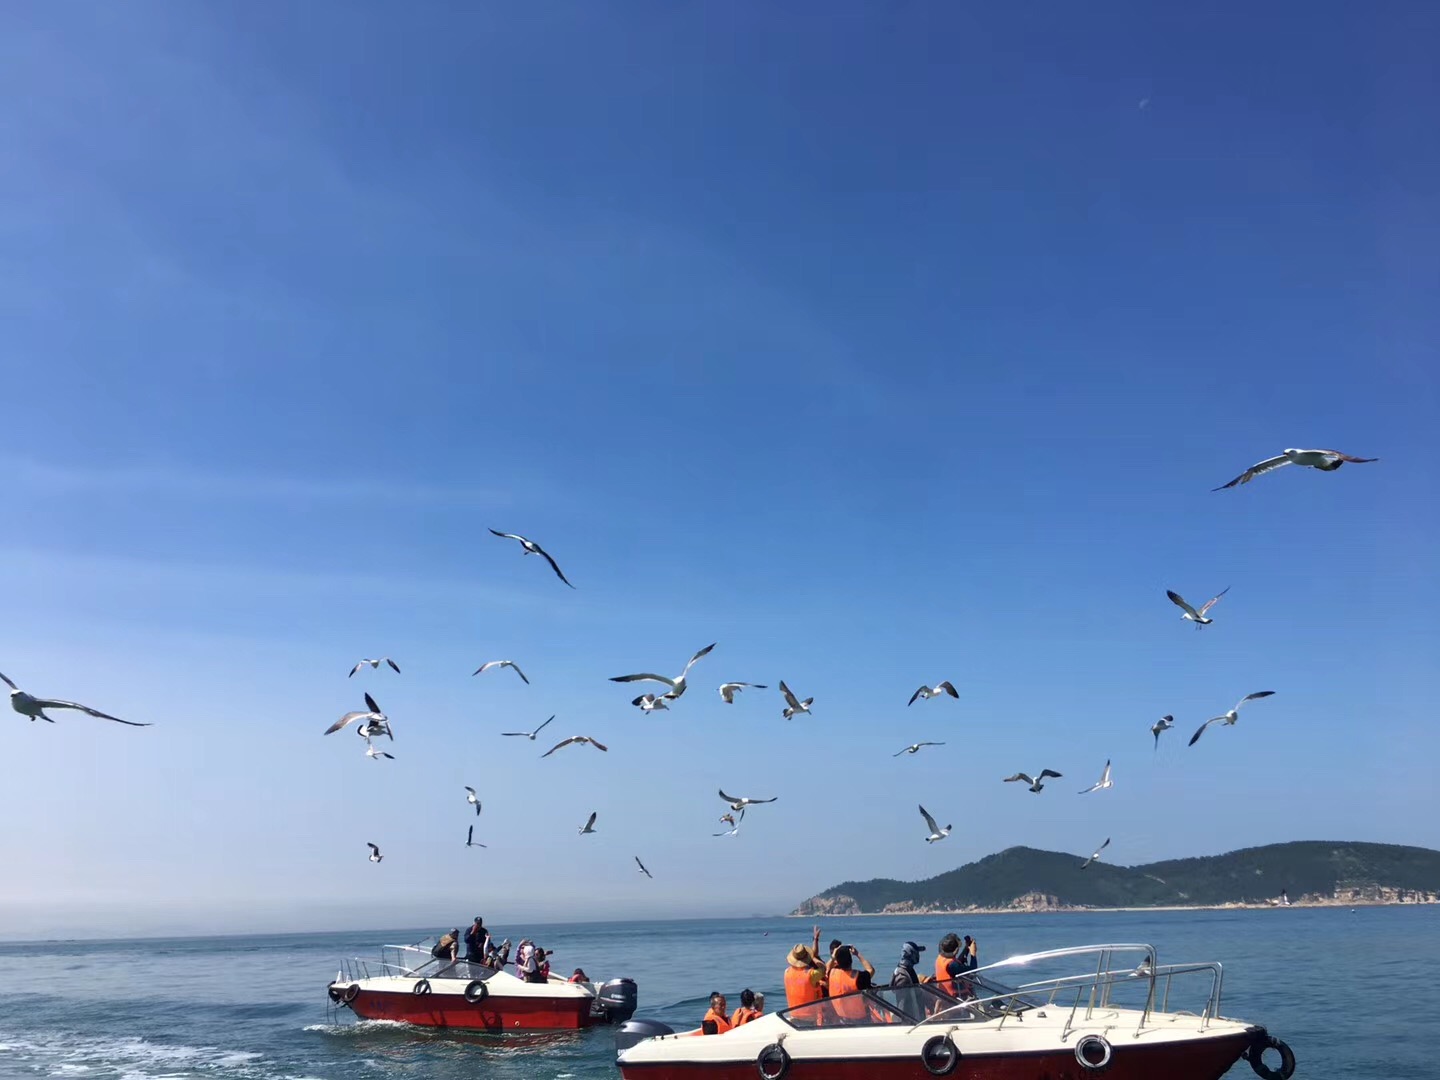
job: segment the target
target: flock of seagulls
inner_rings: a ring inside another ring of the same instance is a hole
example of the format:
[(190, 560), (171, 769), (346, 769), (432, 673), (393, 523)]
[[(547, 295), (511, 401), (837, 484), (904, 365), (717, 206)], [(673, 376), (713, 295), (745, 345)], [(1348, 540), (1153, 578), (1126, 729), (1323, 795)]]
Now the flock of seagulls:
[[(1257, 463), (1214, 491), (1231, 489), (1289, 464), (1332, 473), (1347, 463), (1370, 463), (1380, 459), (1356, 457), (1333, 449), (1286, 449), (1280, 454)], [(644, 713), (667, 710), (687, 692), (691, 669), (716, 647), (713, 642), (695, 653), (676, 677), (644, 672), (611, 677), (616, 683), (651, 682), (663, 685), (665, 691), (643, 693), (630, 702)], [(363, 695), (365, 709), (345, 713), (324, 731), (326, 736), (356, 724), (356, 733), (366, 742), (365, 756), (372, 760), (394, 760), (394, 755), (373, 745), (379, 735), (395, 742), (390, 720), (369, 692)], [(78, 702), (33, 696), (0, 672), (0, 678), (10, 689), (11, 709), (29, 719), (55, 723), (46, 710), (73, 710), (97, 718), (139, 728), (153, 725), (119, 718)], [(758, 798), (732, 796), (720, 789), (719, 795), (729, 808), (719, 821), (731, 828), (712, 836), (735, 837), (749, 807), (776, 802), (778, 797)], [(1168, 598), (1197, 629), (1214, 623), (1208, 614), (1230, 589), (1226, 587), (1197, 609), (1174, 590), (1166, 590)], [(1206, 720), (1188, 741), (1193, 747), (1211, 725), (1234, 726), (1245, 703), (1274, 695), (1272, 690), (1250, 692), (1225, 713)], [(493, 536), (518, 542), (524, 555), (539, 555), (564, 585), (574, 588), (553, 557), (532, 539), (492, 529)], [(777, 685), (785, 703), (782, 713), (784, 719), (811, 714), (814, 697), (799, 699), (782, 679)], [(1045, 767), (1034, 774), (1018, 772), (1003, 781), (1024, 783), (1032, 794), (1042, 793), (1047, 779), (1059, 779), (1064, 774)], [(907, 708), (918, 700), (961, 697), (952, 681), (917, 687), (907, 702)], [(547, 758), (569, 745), (588, 745), (604, 753), (609, 747), (589, 735), (574, 735), (561, 740), (539, 756)], [(736, 695), (746, 689), (765, 690), (768, 684), (734, 681), (722, 683), (717, 690), (725, 704), (734, 704)], [(927, 828), (926, 842), (932, 844), (948, 838), (953, 826), (940, 827), (923, 805), (918, 808)], [(367, 667), (378, 672), (383, 665), (398, 675), (402, 670), (394, 658), (363, 658), (350, 669), (348, 679)], [(526, 686), (531, 682), (514, 660), (486, 661), (471, 674), (478, 676), (493, 668), (511, 668)], [(1107, 760), (1099, 780), (1078, 794), (1109, 790), (1114, 786), (1111, 761)], [(1174, 716), (1165, 715), (1149, 728), (1157, 751), (1160, 736), (1175, 726)], [(555, 718), (554, 714), (534, 730), (501, 732), (503, 736), (534, 740)], [(924, 747), (945, 746), (945, 741), (919, 741), (902, 748), (892, 756), (916, 755)], [(478, 790), (466, 785), (466, 800), (478, 818), (483, 811)], [(1099, 860), (1112, 841), (1108, 837), (1081, 865), (1082, 871)], [(593, 810), (578, 832), (593, 836), (598, 815)], [(367, 841), (370, 862), (379, 864), (385, 858), (377, 844)], [(467, 829), (466, 847), (487, 847), (474, 839), (475, 825)], [(650, 880), (654, 877), (638, 856), (634, 857), (638, 872)]]

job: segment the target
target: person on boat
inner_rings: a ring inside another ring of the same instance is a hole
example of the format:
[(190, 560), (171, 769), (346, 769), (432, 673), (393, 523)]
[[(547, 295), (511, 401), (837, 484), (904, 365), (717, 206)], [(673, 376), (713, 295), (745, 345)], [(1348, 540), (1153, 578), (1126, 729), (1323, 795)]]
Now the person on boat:
[(484, 964), (491, 950), (491, 940), (489, 932), (484, 926), (482, 916), (476, 916), (472, 924), (466, 931), (464, 935), (464, 943), (466, 948), (465, 961)]
[(954, 979), (965, 970), (963, 961), (959, 957), (961, 942), (955, 933), (948, 933), (939, 941), (938, 952), (935, 963), (935, 979), (940, 989), (948, 993), (953, 993), (955, 984)]
[[(803, 944), (796, 944), (788, 955), (784, 979), (787, 1007), (792, 1008), (822, 999), (825, 995), (825, 970), (809, 947)], [(817, 943), (819, 931), (817, 927), (816, 933)]]
[(753, 1002), (753, 1013), (752, 1020), (757, 1019), (764, 1014), (765, 997), (763, 992), (755, 992)]
[(712, 992), (709, 999), (709, 1008), (702, 1022), (701, 1033), (705, 1035), (723, 1034), (731, 1030), (731, 1025), (726, 1013), (727, 1001), (723, 994)]
[(536, 968), (536, 976), (532, 981), (539, 983), (548, 982), (551, 970), (548, 958), (550, 953), (537, 946), (535, 950)]
[(516, 951), (515, 958), (516, 975), (523, 981), (530, 981), (528, 976), (538, 969), (538, 964), (534, 956), (535, 945), (530, 939), (521, 939)]
[(443, 935), (432, 949), (432, 957), (447, 963), (454, 963), (458, 956), (460, 936), (460, 931), (458, 927), (453, 929), (447, 934)]
[(582, 968), (577, 968), (567, 982), (576, 983), (583, 983), (589, 981), (588, 977)]
[(760, 1014), (754, 1007), (755, 994), (751, 989), (747, 988), (740, 993), (740, 1004), (730, 1018), (730, 1027), (735, 1028), (741, 1026), (756, 1019)]
[[(828, 977), (828, 996), (832, 999), (843, 998), (858, 991), (870, 988), (875, 969), (854, 945), (842, 945), (835, 953), (830, 965)], [(835, 1014), (843, 1021), (848, 1020), (856, 1021), (863, 1020), (867, 1014), (867, 1004), (863, 998), (853, 997), (842, 1000), (831, 1000)], [(856, 970), (855, 963), (858, 959), (862, 970)]]
[(912, 987), (918, 985), (921, 980), (915, 966), (920, 960), (920, 952), (924, 951), (925, 945), (908, 940), (903, 944), (900, 960), (893, 972), (890, 982), (891, 988)]

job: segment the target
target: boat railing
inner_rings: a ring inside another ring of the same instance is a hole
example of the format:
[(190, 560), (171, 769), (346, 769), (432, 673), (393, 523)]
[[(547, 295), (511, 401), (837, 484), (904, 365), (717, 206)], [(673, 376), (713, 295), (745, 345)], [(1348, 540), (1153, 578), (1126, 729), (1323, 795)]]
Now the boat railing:
[[(956, 980), (958, 986), (971, 992), (962, 1000), (924, 1020), (927, 1025), (971, 1017), (999, 1013), (1002, 1025), (1028, 1008), (1043, 1006), (1071, 1009), (1061, 1037), (1067, 1036), (1078, 1022), (1090, 1022), (1097, 1011), (1113, 1009), (1116, 988), (1144, 987), (1144, 1003), (1135, 1034), (1137, 1038), (1158, 1015), (1172, 1017), (1187, 1013), (1170, 1012), (1171, 989), (1177, 977), (1209, 975), (1210, 981), (1203, 1007), (1197, 1015), (1202, 1031), (1219, 1015), (1224, 971), (1219, 963), (1196, 963), (1159, 966), (1154, 947), (1147, 944), (1106, 944), (1062, 949), (1017, 956), (967, 972)], [(1007, 974), (1050, 962), (1093, 955), (1095, 970), (1078, 975), (1043, 978), (1005, 987), (991, 985)]]
[(338, 981), (353, 981), (381, 977), (411, 977), (420, 978), (433, 975), (449, 961), (443, 962), (432, 956), (430, 950), (422, 945), (409, 946), (395, 945), (381, 946), (379, 960), (357, 957), (342, 961)]

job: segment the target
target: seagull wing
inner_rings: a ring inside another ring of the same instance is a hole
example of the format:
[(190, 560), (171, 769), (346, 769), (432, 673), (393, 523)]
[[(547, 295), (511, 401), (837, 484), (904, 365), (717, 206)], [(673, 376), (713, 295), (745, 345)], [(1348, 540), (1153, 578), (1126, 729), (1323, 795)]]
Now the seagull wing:
[(581, 740), (588, 743), (598, 750), (608, 752), (608, 747), (605, 745), (592, 738), (586, 737)]
[(1014, 775), (1005, 779), (1004, 782), (1023, 782), (1027, 784), (1033, 785), (1035, 781), (1032, 777), (1022, 772), (1018, 772)]
[(653, 875), (651, 873), (645, 866), (637, 855), (634, 859), (638, 867), (640, 872), (644, 873), (647, 877), (653, 879)]
[(467, 785), (466, 784), (465, 789), (471, 796), (475, 796), (477, 794), (476, 789)]
[(1378, 458), (1369, 458), (1355, 457), (1336, 450), (1327, 450), (1326, 453), (1333, 454), (1338, 460), (1353, 463), (1368, 463), (1378, 461)]
[(901, 756), (907, 753), (912, 753), (918, 748), (918, 744), (913, 744), (904, 748), (892, 756), (897, 757)]
[(1246, 484), (1255, 477), (1278, 468), (1291, 464), (1291, 460), (1282, 454), (1253, 465), (1241, 474), (1225, 484), (1212, 490), (1217, 491), (1231, 488), (1239, 484)]
[(1238, 702), (1235, 708), (1236, 712), (1244, 704), (1249, 701), (1271, 696), (1276, 692), (1273, 691), (1263, 691), (1252, 693), (1247, 695)]
[(400, 668), (393, 659), (386, 658), (386, 663), (398, 674), (402, 672)]
[(718, 793), (720, 797), (728, 803), (742, 803), (746, 801), (729, 795), (721, 790), (719, 790)]
[(772, 803), (778, 800), (778, 797), (773, 797), (762, 799), (753, 798), (745, 800), (749, 804), (765, 804)]
[(1204, 616), (1229, 590), (1228, 585), (1226, 588), (1206, 602), (1199, 611), (1200, 616)]
[(502, 736), (532, 737), (532, 732), (501, 732)]
[(356, 720), (360, 718), (368, 717), (373, 714), (362, 712), (352, 712), (344, 715), (327, 729), (324, 733), (326, 735), (337, 732)]
[(467, 836), (467, 846), (473, 846), (473, 825), (468, 827)]
[(1047, 769), (1042, 769), (1037, 778), (1038, 779), (1042, 780), (1047, 777), (1062, 778), (1062, 773)]
[(1201, 617), (1201, 613), (1196, 611), (1186, 600), (1177, 593), (1171, 590), (1167, 590), (1166, 595), (1175, 605), (1179, 607), (1191, 618), (1197, 620)]
[(677, 686), (677, 681), (667, 677), (651, 673), (641, 673), (617, 677), (611, 677), (609, 681), (621, 682), (654, 681), (669, 686), (672, 690)]
[(489, 531), (495, 536), (503, 538), (514, 539), (524, 544), (527, 539), (517, 534), (504, 533), (490, 528)]
[(382, 711), (371, 695), (367, 692), (364, 696), (364, 700), (369, 710), (373, 713), (383, 716)]
[(940, 746), (947, 745), (942, 741), (937, 742), (922, 742), (916, 745), (921, 747), (926, 746)]
[(691, 666), (712, 651), (717, 643), (712, 643), (694, 654), (685, 667), (683, 674), (687, 674)]
[(1094, 853), (1096, 857), (1110, 845), (1112, 839), (1107, 838)]
[(592, 811), (587, 820), (585, 827), (586, 831), (592, 830), (597, 819), (598, 813)]
[(536, 545), (536, 549), (546, 560), (558, 578), (569, 587), (576, 588), (568, 580), (563, 573), (554, 559), (547, 552)]
[(17, 690), (18, 688), (15, 683), (2, 673), (0, 673), (0, 679), (13, 690)]
[(799, 709), (800, 703), (790, 689), (786, 685), (782, 679), (779, 684), (779, 688), (787, 703), (793, 709)]
[(380, 850), (376, 844), (367, 842), (367, 846), (371, 849), (372, 854), (378, 855), (380, 852)]
[(1204, 732), (1210, 725), (1225, 720), (1224, 716), (1210, 718), (1196, 731), (1189, 741), (1188, 745), (1192, 746), (1200, 739)]
[(1111, 777), (1111, 761), (1108, 759), (1102, 774), (1101, 783), (1103, 784), (1109, 782)]
[(514, 670), (517, 675), (529, 686), (529, 681), (528, 679), (518, 665), (512, 661), (507, 661), (503, 663)]
[(935, 689), (939, 690), (943, 690), (949, 694), (952, 698), (958, 699), (959, 695), (955, 687), (950, 681), (946, 680), (941, 682)]
[(542, 754), (542, 758), (549, 756), (564, 747), (580, 741), (582, 737), (570, 737), (559, 742), (549, 750)]
[(928, 813), (923, 806), (919, 806), (919, 811), (924, 819), (932, 834), (938, 833), (939, 830), (934, 818)]
[(917, 689), (907, 703), (907, 707), (913, 704), (924, 693), (930, 688), (927, 686), (922, 686)]
[(40, 709), (72, 709), (83, 712), (93, 717), (104, 719), (124, 724), (128, 726), (153, 726), (152, 724), (124, 720), (82, 704), (58, 699), (37, 699), (35, 703)]
[(362, 661), (356, 664), (351, 670), (347, 678), (352, 677), (356, 673), (364, 666), (366, 662), (362, 660)]
[(532, 738), (542, 730), (546, 726), (555, 719), (555, 713), (551, 716), (531, 733), (529, 733)]

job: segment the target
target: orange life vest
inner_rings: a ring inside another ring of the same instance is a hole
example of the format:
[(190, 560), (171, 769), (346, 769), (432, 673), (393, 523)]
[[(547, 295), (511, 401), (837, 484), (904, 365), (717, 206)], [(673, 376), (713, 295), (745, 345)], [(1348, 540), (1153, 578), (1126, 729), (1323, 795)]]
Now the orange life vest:
[(789, 965), (785, 971), (784, 980), (788, 1008), (792, 1008), (819, 1000), (823, 997), (823, 992), (816, 969), (810, 968), (800, 968)]
[(716, 1034), (723, 1034), (727, 1032), (731, 1029), (731, 1024), (724, 1014), (717, 1012), (713, 1009), (708, 1010), (702, 1022), (702, 1031), (704, 1023), (713, 1021), (717, 1028)]
[(948, 969), (950, 964), (956, 961), (956, 956), (937, 955), (935, 962), (935, 978), (941, 985), (941, 989), (948, 991), (952, 990), (953, 978)]
[(757, 1018), (759, 1014), (754, 1010), (741, 1006), (735, 1010), (730, 1019), (730, 1024), (732, 1028), (741, 1026)]
[[(858, 990), (858, 977), (855, 972), (836, 967), (831, 970), (829, 977), (829, 995), (832, 1000)], [(836, 1015), (842, 1019), (859, 1020), (866, 1017), (866, 1002), (861, 998), (849, 998), (842, 1000), (834, 1000), (833, 1004)]]

